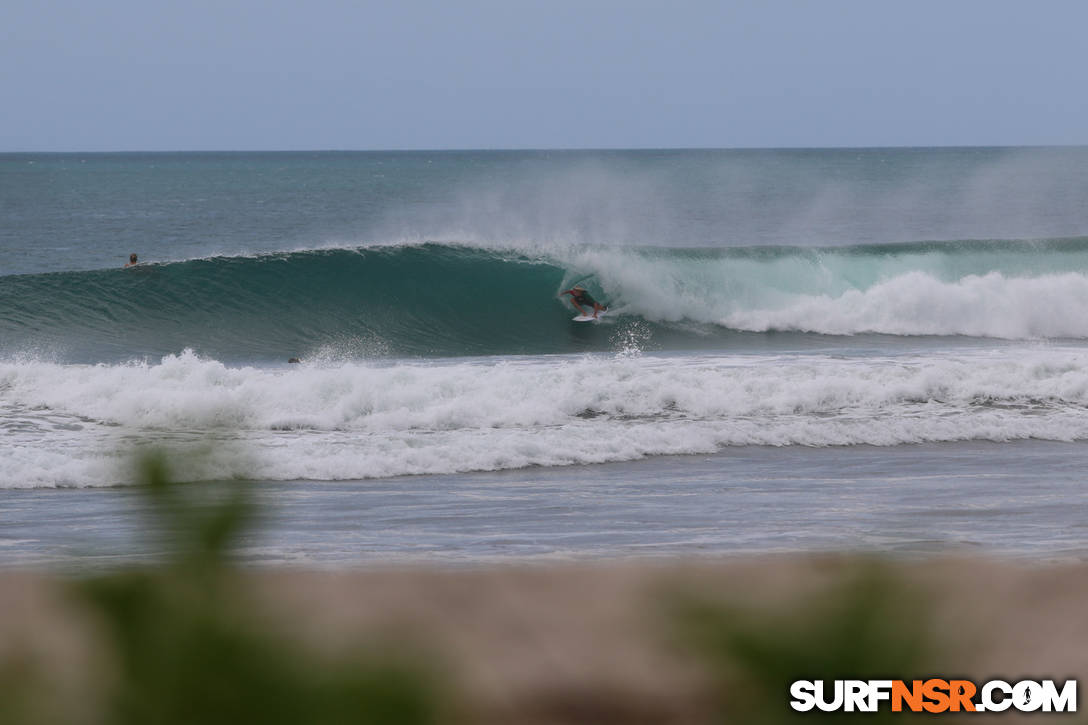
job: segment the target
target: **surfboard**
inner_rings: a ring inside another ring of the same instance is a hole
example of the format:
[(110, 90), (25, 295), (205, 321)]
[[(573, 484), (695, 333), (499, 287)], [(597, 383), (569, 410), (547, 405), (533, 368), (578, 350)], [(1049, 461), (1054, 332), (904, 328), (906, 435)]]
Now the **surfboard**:
[(592, 314), (581, 314), (572, 318), (573, 321), (580, 322), (597, 322), (607, 314), (607, 310), (601, 310), (595, 319)]

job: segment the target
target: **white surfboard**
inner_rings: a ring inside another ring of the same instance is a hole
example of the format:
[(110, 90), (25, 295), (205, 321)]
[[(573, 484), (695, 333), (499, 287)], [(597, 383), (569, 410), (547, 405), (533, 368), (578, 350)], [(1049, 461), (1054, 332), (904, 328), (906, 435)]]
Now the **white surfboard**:
[(603, 310), (598, 313), (596, 319), (592, 313), (586, 314), (581, 314), (572, 318), (573, 321), (580, 322), (597, 322), (607, 314), (607, 310)]

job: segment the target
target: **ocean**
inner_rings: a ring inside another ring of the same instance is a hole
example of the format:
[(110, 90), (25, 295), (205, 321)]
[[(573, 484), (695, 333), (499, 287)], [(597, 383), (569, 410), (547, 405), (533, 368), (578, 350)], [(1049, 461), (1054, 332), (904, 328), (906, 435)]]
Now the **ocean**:
[[(142, 450), (166, 450), (177, 481), (250, 480), (266, 511), (240, 553), (253, 564), (365, 565), (409, 561), (476, 562), (839, 550), (918, 553), (969, 551), (1048, 559), (1083, 559), (1088, 553), (1085, 476), (1088, 444), (1088, 148), (0, 154), (0, 562), (17, 565), (114, 564), (155, 555), (141, 540), (132, 461)], [(560, 293), (579, 283), (610, 308), (600, 323), (577, 323)], [(141, 265), (121, 268), (133, 252)]]

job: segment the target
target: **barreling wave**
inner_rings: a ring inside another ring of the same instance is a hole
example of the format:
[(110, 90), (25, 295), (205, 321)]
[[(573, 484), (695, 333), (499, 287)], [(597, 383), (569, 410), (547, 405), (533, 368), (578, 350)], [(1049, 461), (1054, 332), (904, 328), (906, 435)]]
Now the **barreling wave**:
[[(486, 248), (437, 243), (292, 252), (248, 257), (219, 257), (120, 269), (0, 277), (0, 355), (32, 353), (70, 361), (104, 361), (173, 353), (188, 348), (219, 359), (255, 359), (331, 355), (347, 358), (562, 353), (642, 344), (652, 349), (713, 348), (737, 344), (737, 333), (792, 332), (825, 334), (958, 335), (1015, 339), (1088, 337), (1088, 237), (1048, 241), (944, 242), (822, 248), (762, 247), (701, 249), (602, 247), (542, 251)], [(600, 325), (571, 324), (571, 309), (557, 298), (561, 289), (579, 282), (614, 309)]]

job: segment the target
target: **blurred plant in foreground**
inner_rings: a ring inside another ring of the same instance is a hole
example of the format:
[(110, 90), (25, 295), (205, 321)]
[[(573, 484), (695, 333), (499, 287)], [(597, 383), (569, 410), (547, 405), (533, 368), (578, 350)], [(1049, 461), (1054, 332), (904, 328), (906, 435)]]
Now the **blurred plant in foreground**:
[(141, 487), (157, 520), (151, 529), (166, 543), (167, 559), (159, 564), (75, 581), (71, 585), (75, 601), (99, 621), (102, 672), (87, 674), (100, 685), (99, 702), (76, 708), (41, 699), (56, 696), (30, 662), (0, 662), (0, 720), (10, 725), (26, 725), (63, 720), (113, 725), (180, 724), (374, 723), (419, 724), (437, 721), (438, 696), (431, 680), (409, 664), (364, 655), (335, 661), (322, 659), (260, 625), (247, 596), (242, 574), (230, 564), (229, 549), (257, 510), (243, 481), (220, 484), (172, 484), (164, 455), (152, 454), (139, 461)]
[(916, 589), (909, 588), (894, 568), (875, 560), (849, 559), (841, 569), (835, 586), (809, 598), (788, 597), (789, 606), (781, 611), (760, 610), (717, 602), (702, 595), (681, 597), (676, 607), (670, 610), (684, 648), (696, 652), (709, 668), (717, 695), (719, 716), (722, 722), (765, 723), (795, 723), (815, 717), (822, 722), (909, 722), (918, 718), (907, 712), (891, 712), (887, 706), (875, 713), (837, 712), (794, 712), (790, 707), (790, 684), (797, 679), (822, 680), (829, 686), (835, 679), (905, 679), (929, 673), (937, 655), (935, 640), (930, 630), (930, 601)]

